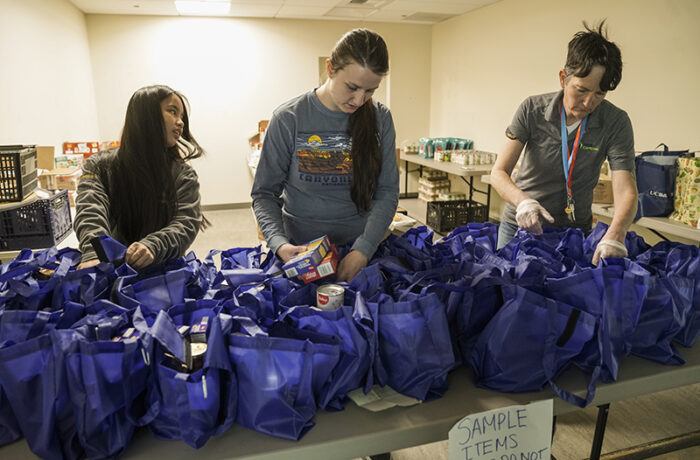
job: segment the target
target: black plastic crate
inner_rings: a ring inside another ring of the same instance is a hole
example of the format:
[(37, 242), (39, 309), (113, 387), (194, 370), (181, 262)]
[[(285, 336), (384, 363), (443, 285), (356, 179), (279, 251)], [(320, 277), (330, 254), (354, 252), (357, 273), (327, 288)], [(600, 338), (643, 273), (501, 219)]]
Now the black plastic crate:
[(471, 223), (478, 223), (488, 221), (488, 209), (484, 204), (468, 200), (456, 200), (454, 201), (440, 201), (428, 202), (427, 207), (426, 220), (426, 224), (435, 231), (442, 234), (446, 234), (458, 227)]
[(37, 199), (26, 204), (0, 205), (0, 250), (16, 250), (26, 248), (37, 249), (50, 247), (55, 245), (61, 241), (70, 233), (72, 224), (67, 190), (49, 191), (50, 197), (45, 199)]
[(8, 145), (6, 146), (0, 146), (0, 202), (10, 202), (21, 201), (28, 197), (37, 187), (37, 153), (35, 145)]

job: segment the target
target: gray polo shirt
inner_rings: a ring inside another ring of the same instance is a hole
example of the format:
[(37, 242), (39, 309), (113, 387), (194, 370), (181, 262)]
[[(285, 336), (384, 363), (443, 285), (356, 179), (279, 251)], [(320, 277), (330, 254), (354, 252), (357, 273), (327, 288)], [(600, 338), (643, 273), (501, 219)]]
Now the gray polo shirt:
[[(521, 164), (515, 184), (532, 198), (536, 200), (555, 218), (554, 227), (578, 227), (588, 231), (592, 225), (591, 207), (594, 189), (598, 181), (602, 163), (608, 158), (611, 170), (634, 170), (634, 143), (632, 126), (627, 113), (605, 100), (589, 115), (585, 131), (580, 143), (572, 175), (572, 192), (575, 203), (576, 222), (572, 224), (565, 213), (567, 191), (562, 161), (560, 114), (563, 91), (528, 97), (519, 107), (506, 131), (506, 136), (526, 144), (521, 159)], [(506, 204), (503, 215), (503, 221), (516, 225), (514, 205)], [(568, 137), (569, 150), (572, 150), (576, 134), (576, 129)]]

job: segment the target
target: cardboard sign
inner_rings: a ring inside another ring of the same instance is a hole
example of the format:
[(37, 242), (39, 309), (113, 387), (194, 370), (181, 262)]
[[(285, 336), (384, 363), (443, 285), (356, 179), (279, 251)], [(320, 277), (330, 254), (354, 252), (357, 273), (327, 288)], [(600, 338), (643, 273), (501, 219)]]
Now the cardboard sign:
[(525, 405), (512, 406), (470, 415), (456, 423), (449, 432), (449, 460), (550, 460), (553, 416), (553, 400), (549, 399)]

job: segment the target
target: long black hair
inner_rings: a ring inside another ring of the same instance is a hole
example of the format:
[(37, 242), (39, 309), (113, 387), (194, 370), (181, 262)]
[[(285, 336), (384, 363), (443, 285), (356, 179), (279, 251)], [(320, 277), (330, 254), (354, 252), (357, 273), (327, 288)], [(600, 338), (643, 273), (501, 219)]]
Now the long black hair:
[[(369, 210), (373, 196), (377, 186), (378, 177), (381, 171), (382, 158), (379, 136), (377, 130), (375, 109), (371, 97), (349, 117), (348, 130), (352, 141), (351, 146), (351, 154), (353, 165), (353, 173), (351, 187), (351, 197), (359, 212), (363, 213)], [(337, 71), (352, 63), (362, 66), (381, 76), (385, 75), (389, 70), (387, 46), (382, 37), (377, 33), (367, 29), (358, 28), (347, 32), (335, 45), (331, 52), (330, 62), (333, 71)]]
[[(109, 206), (112, 223), (129, 244), (136, 241), (168, 225), (175, 215), (178, 205), (172, 167), (174, 162), (182, 162), (202, 156), (204, 152), (190, 132), (186, 97), (165, 85), (142, 87), (133, 94), (128, 104), (120, 146), (116, 157), (109, 170), (100, 172), (109, 194), (110, 202)], [(161, 102), (173, 94), (181, 100), (184, 110), (181, 118), (184, 124), (181, 137), (177, 144), (171, 147), (167, 145)]]

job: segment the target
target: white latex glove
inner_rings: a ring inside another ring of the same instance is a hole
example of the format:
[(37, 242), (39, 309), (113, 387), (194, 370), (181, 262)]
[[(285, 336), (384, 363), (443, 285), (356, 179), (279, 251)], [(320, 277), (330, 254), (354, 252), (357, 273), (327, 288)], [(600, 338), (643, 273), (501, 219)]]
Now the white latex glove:
[(546, 209), (541, 206), (537, 200), (531, 199), (525, 199), (519, 203), (516, 209), (516, 221), (519, 227), (533, 234), (538, 235), (542, 234), (542, 226), (540, 220), (541, 217), (551, 223), (554, 223), (554, 218), (550, 215)]
[(598, 265), (601, 258), (620, 257), (627, 257), (628, 253), (627, 249), (623, 243), (613, 239), (604, 239), (599, 242), (594, 253), (592, 261), (593, 265)]

